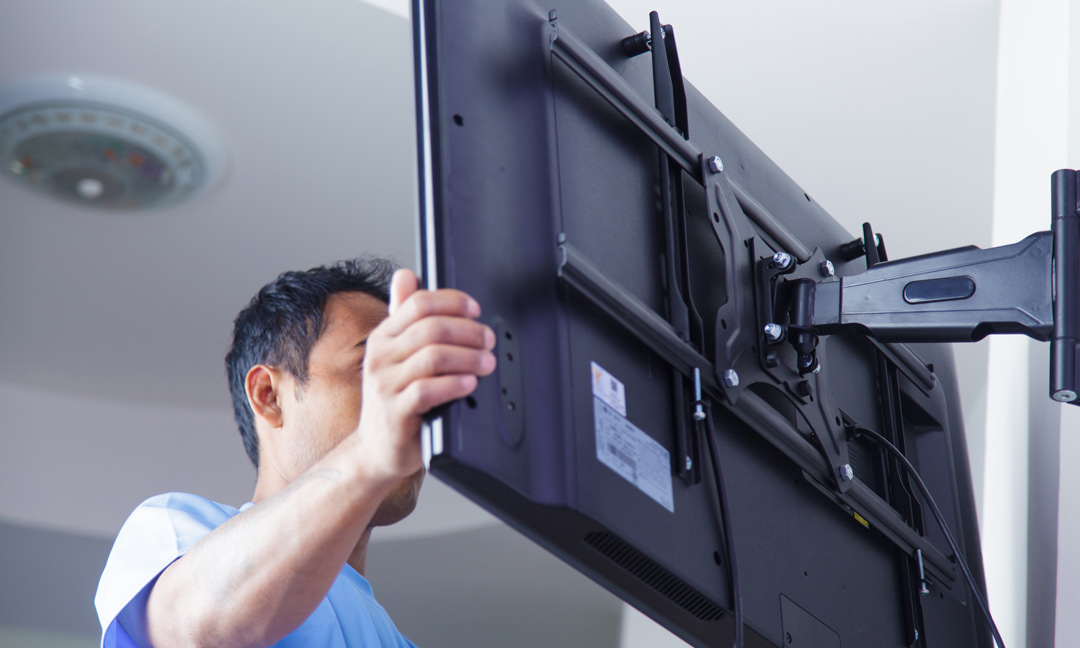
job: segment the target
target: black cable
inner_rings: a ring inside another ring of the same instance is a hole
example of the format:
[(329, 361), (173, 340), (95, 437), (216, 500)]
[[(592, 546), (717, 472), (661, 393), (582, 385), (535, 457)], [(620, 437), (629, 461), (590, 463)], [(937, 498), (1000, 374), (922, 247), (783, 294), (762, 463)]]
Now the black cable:
[(743, 648), (743, 607), (741, 601), (741, 588), (738, 574), (736, 554), (732, 533), (732, 527), (726, 490), (720, 465), (716, 441), (716, 429), (712, 422), (711, 411), (705, 431), (719, 502), (721, 522), (723, 527), (728, 563), (728, 568), (731, 581), (735, 629), (734, 638), (734, 648)]
[(853, 429), (856, 434), (865, 434), (900, 461), (902, 465), (916, 484), (944, 534), (949, 545), (954, 554), (972, 593), (990, 627), (997, 645), (1001, 648), (1005, 648), (997, 627), (982, 596), (964, 557), (946, 524), (944, 518), (933, 499), (928, 489), (914, 467), (899, 449), (877, 432), (866, 428), (857, 427)]

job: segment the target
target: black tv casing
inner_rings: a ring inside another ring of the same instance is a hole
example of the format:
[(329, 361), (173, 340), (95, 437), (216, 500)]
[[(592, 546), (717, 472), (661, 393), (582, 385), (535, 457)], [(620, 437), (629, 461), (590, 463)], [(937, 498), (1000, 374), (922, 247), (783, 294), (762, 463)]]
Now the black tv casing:
[[(636, 31), (600, 0), (414, 0), (421, 186), (421, 258), (427, 287), (454, 287), (475, 296), (499, 338), (497, 373), (481, 381), (473, 397), (452, 404), (424, 427), (432, 473), (695, 646), (730, 646), (734, 621), (725, 539), (707, 455), (698, 454), (703, 479), (691, 484), (671, 472), (672, 512), (597, 459), (593, 362), (625, 385), (627, 420), (675, 456), (675, 425), (671, 367), (664, 359), (559, 279), (560, 242), (571, 242), (604, 273), (657, 313), (665, 313), (656, 145), (550, 53), (551, 29), (566, 29), (597, 53), (644, 98), (653, 100), (650, 55), (629, 58), (619, 42)], [(913, 600), (901, 550), (875, 527), (867, 528), (830, 494), (830, 485), (807, 473), (754, 429), (716, 403), (712, 408), (740, 576), (747, 646), (908, 646), (905, 600)], [(975, 509), (951, 350), (938, 344), (911, 346), (935, 371), (932, 389), (910, 379), (860, 336), (833, 336), (822, 340), (829, 360), (822, 369), (839, 416), (871, 429), (883, 428), (879, 382), (886, 371), (897, 381), (906, 452), (930, 487), (979, 580), (983, 576)], [(834, 252), (853, 238), (692, 86), (687, 84), (690, 137), (701, 149), (721, 155), (728, 173), (810, 249), (822, 248), (841, 276), (866, 270), (863, 259), (843, 263)], [(937, 581), (928, 595), (916, 597), (921, 631), (917, 645), (932, 647), (990, 646), (990, 638), (963, 581)], [(686, 205), (694, 297), (710, 331), (723, 300), (724, 255), (712, 231), (700, 186), (687, 177)], [(858, 440), (849, 445), (856, 478), (884, 493), (883, 461), (874, 447)], [(951, 553), (934, 521), (926, 519), (922, 532), (943, 554)], [(752, 291), (747, 277), (738, 289)]]

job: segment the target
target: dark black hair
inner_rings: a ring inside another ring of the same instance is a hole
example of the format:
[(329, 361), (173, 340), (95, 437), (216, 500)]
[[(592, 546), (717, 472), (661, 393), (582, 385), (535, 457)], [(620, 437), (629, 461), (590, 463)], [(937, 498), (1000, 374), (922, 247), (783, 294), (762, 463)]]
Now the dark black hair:
[(374, 257), (364, 257), (302, 271), (283, 272), (277, 279), (263, 287), (235, 319), (232, 344), (225, 358), (226, 370), (236, 419), (248, 456), (258, 469), (259, 447), (252, 410), (248, 402), (245, 386), (246, 375), (254, 365), (263, 364), (288, 371), (301, 385), (306, 381), (308, 355), (324, 329), (323, 315), (327, 301), (334, 294), (346, 292), (362, 292), (388, 303), (391, 276), (398, 266), (391, 260)]

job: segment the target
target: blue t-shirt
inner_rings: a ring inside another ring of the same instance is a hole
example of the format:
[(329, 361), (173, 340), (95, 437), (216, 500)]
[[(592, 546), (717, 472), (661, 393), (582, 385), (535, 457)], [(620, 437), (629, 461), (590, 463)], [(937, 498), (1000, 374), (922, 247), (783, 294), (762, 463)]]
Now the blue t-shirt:
[[(102, 627), (102, 648), (125, 648), (138, 646), (131, 637), (146, 635), (139, 625), (143, 623), (146, 600), (153, 583), (161, 572), (212, 530), (251, 505), (246, 503), (240, 510), (186, 493), (170, 493), (150, 498), (135, 509), (118, 534), (99, 583), (95, 604)], [(303, 624), (275, 645), (280, 648), (295, 648), (313, 646), (332, 648), (416, 648), (395, 627), (386, 612), (376, 601), (369, 582), (346, 563), (323, 601)]]

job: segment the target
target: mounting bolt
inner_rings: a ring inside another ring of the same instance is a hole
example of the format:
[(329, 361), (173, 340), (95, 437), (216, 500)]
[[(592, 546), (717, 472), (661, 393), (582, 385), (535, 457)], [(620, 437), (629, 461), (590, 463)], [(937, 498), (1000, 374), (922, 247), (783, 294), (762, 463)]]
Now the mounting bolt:
[(722, 159), (718, 156), (712, 156), (708, 161), (708, 165), (710, 170), (714, 173), (722, 173), (724, 169), (723, 163)]
[(730, 369), (724, 372), (723, 380), (726, 386), (731, 387), (735, 387), (739, 385), (739, 375), (734, 369)]
[(764, 327), (764, 332), (766, 336), (770, 341), (775, 342), (779, 341), (783, 334), (783, 328), (779, 325), (775, 323), (767, 323)]
[[(695, 410), (693, 415), (694, 421), (701, 421), (705, 420), (706, 416), (703, 406), (700, 373), (700, 369), (696, 366), (693, 373), (694, 379), (694, 388)], [(689, 456), (686, 460), (689, 461)]]
[(917, 564), (920, 582), (920, 594), (924, 596), (930, 594), (925, 574), (924, 563), (921, 549), (916, 549), (916, 554), (915, 556)]
[(685, 458), (685, 469), (686, 471), (690, 471), (693, 467), (693, 463), (692, 459), (688, 456), (686, 457)]
[(791, 266), (793, 262), (793, 257), (789, 254), (785, 252), (776, 252), (773, 257), (773, 262), (778, 269), (785, 270)]
[(838, 468), (838, 476), (840, 482), (846, 482), (851, 481), (854, 477), (853, 469), (850, 464), (844, 464)]
[(1066, 403), (1076, 401), (1079, 395), (1074, 391), (1070, 390), (1061, 390), (1054, 393), (1052, 397), (1055, 401)]
[(827, 260), (821, 263), (821, 271), (824, 277), (831, 277), (835, 276), (835, 269), (834, 265), (831, 261)]

